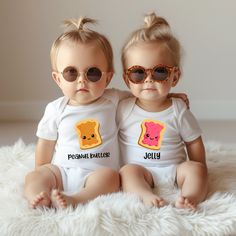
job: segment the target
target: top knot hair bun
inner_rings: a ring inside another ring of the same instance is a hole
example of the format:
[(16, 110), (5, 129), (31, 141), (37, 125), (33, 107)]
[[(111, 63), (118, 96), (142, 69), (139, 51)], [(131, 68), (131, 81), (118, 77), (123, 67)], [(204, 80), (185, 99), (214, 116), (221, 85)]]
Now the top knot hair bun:
[(155, 13), (149, 13), (151, 14), (147, 14), (144, 19), (146, 29), (147, 28), (157, 27), (160, 26), (158, 27), (162, 26), (166, 26), (169, 27), (169, 25), (167, 21), (163, 18), (162, 17), (158, 17)]
[(96, 23), (96, 20), (94, 20), (89, 18), (83, 17), (81, 17), (77, 19), (72, 19), (66, 20), (64, 21), (64, 25), (68, 28), (72, 29), (73, 30), (83, 31), (85, 28), (85, 24), (90, 23)]

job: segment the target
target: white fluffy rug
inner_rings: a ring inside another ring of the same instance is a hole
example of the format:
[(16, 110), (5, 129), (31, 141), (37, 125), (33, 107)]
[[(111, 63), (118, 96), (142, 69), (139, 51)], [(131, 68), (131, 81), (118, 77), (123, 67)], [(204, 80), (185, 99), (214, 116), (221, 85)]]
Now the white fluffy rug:
[(55, 236), (66, 235), (70, 236), (77, 235), (93, 236), (98, 235), (100, 236), (113, 235), (123, 236), (128, 235), (137, 236), (141, 235), (154, 236), (162, 235), (166, 236), (205, 235), (219, 236), (228, 235), (236, 235), (236, 146), (225, 146), (213, 143), (207, 145), (207, 158), (209, 169), (209, 186), (210, 191), (207, 199), (204, 203), (200, 204), (196, 212), (177, 209), (171, 205), (178, 194), (178, 189), (170, 190), (162, 187), (157, 192), (171, 203), (164, 208), (149, 208), (145, 206), (134, 196), (130, 194), (118, 193), (99, 197), (84, 206), (80, 205), (75, 209), (69, 208), (65, 210), (43, 209), (32, 210), (28, 208), (26, 200), (22, 196), (23, 183), (25, 174), (33, 168), (34, 158), (34, 145), (26, 145), (20, 140), (13, 146), (0, 147), (0, 236), (25, 236), (44, 235)]

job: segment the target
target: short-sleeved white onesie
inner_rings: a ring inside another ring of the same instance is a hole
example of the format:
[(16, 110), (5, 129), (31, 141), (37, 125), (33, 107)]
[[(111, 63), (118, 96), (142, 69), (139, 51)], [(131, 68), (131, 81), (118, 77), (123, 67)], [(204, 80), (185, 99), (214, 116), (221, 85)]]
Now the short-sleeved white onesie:
[(187, 156), (185, 150), (184, 142), (189, 142), (198, 138), (201, 134), (201, 130), (196, 120), (190, 110), (188, 109), (183, 101), (179, 99), (172, 98), (172, 105), (164, 111), (158, 112), (147, 112), (135, 104), (136, 100), (135, 98), (127, 98), (120, 102), (117, 114), (117, 119), (119, 131), (119, 138), (122, 162), (122, 164), (134, 163), (146, 167), (153, 175), (154, 184), (165, 182), (169, 182), (170, 184), (174, 184), (176, 175), (176, 165), (186, 160)]
[(55, 152), (52, 163), (59, 167), (62, 175), (64, 191), (71, 192), (76, 191), (83, 186), (88, 175), (99, 168), (105, 167), (109, 167), (117, 171), (119, 167), (119, 150), (117, 137), (116, 112), (119, 100), (130, 95), (129, 93), (120, 91), (115, 89), (106, 89), (102, 97), (92, 104), (76, 106), (68, 105), (68, 100), (66, 97), (62, 97), (48, 104), (43, 117), (39, 123), (37, 132), (37, 136), (40, 138), (50, 140), (56, 140)]

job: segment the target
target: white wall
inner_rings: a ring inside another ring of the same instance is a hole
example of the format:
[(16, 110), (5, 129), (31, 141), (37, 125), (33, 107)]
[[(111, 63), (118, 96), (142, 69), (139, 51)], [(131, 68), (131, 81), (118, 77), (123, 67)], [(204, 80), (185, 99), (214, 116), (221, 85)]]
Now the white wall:
[(67, 1), (61, 0), (40, 1), (26, 0), (19, 1), (7, 0), (0, 2), (0, 25), (1, 29), (0, 58), (0, 119), (10, 120), (19, 119), (39, 119), (46, 103), (61, 95), (60, 91), (51, 79), (49, 53), (52, 42), (62, 31), (61, 22), (65, 19), (83, 15), (100, 20), (95, 28), (108, 36), (114, 48), (116, 73), (112, 82), (112, 86), (126, 89), (121, 77), (122, 73), (120, 58), (120, 50), (129, 33), (142, 24), (144, 14), (153, 11), (167, 19), (176, 35), (181, 42), (185, 50), (182, 79), (175, 91), (187, 93), (191, 101), (191, 107), (198, 119), (236, 119), (236, 77), (235, 73), (236, 65), (236, 29), (234, 25), (236, 21), (236, 0), (201, 0), (197, 1), (191, 0), (114, 0), (71, 0)]

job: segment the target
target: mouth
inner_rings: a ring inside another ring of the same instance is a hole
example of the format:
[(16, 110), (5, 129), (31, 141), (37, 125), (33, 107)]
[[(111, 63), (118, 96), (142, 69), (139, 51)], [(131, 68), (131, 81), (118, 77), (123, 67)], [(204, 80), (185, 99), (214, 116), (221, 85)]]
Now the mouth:
[(147, 91), (156, 91), (156, 88), (145, 88), (142, 90)]
[(88, 92), (90, 90), (83, 88), (79, 89), (77, 89), (76, 92)]

